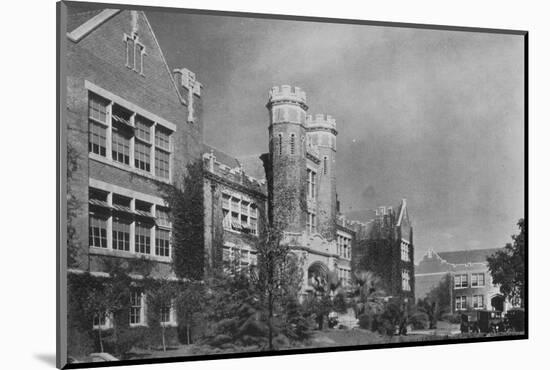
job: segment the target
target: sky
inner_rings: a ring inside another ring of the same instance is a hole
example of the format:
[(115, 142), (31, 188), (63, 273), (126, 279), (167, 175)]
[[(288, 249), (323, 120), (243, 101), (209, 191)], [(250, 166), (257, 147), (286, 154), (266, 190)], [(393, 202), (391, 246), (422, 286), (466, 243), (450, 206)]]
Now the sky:
[(266, 152), (268, 144), (268, 113), (265, 107), (271, 86), (287, 84), (301, 87), (306, 92), (310, 114), (325, 113), (337, 118), (337, 191), (343, 212), (367, 210), (383, 205), (397, 206), (402, 198), (406, 198), (414, 230), (415, 260), (419, 260), (428, 249), (443, 251), (501, 247), (517, 232), (516, 222), (524, 215), (524, 79), (523, 37), (513, 35), (276, 20), (207, 15), (146, 12), (171, 69), (185, 67), (193, 71), (203, 85), (204, 135), (206, 142), (236, 157), (249, 156)]

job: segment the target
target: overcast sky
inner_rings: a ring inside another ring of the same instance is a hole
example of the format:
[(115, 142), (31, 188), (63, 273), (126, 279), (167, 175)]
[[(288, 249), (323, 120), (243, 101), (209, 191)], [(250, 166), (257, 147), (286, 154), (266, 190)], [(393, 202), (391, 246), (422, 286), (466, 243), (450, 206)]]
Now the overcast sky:
[(337, 119), (337, 190), (343, 211), (367, 209), (382, 205), (397, 205), (402, 198), (407, 198), (410, 216), (413, 223), (417, 261), (430, 248), (440, 251), (501, 247), (516, 233), (516, 221), (524, 215), (524, 173), (523, 40), (521, 36), (273, 20), (146, 12), (171, 68), (188, 67), (205, 86), (203, 98), (205, 141), (237, 157), (266, 152), (268, 141), (267, 93), (271, 86), (283, 84), (299, 86), (306, 91), (310, 114), (329, 113)]

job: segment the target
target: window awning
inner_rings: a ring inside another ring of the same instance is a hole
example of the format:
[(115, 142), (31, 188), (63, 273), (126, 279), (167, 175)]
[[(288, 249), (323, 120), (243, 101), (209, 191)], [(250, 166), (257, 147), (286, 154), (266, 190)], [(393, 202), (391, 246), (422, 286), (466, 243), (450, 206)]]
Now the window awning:
[(145, 217), (151, 218), (155, 218), (150, 212), (139, 210), (134, 210), (135, 214)]
[(115, 114), (112, 114), (112, 119), (117, 122), (121, 123), (133, 129), (134, 128), (129, 121), (122, 117)]
[(113, 203), (112, 208), (115, 210), (132, 214), (134, 214), (130, 207), (123, 206), (121, 205), (114, 205)]
[(89, 204), (92, 205), (108, 208), (111, 208), (107, 201), (103, 201), (98, 199), (89, 199)]

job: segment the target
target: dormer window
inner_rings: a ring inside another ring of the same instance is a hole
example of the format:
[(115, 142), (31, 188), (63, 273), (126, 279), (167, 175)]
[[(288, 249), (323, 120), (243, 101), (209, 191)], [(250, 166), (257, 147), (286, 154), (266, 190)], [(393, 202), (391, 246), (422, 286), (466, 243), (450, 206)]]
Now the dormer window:
[(144, 57), (146, 54), (145, 50), (145, 46), (140, 42), (137, 33), (134, 32), (130, 35), (124, 34), (124, 41), (126, 44), (126, 66), (141, 75), (144, 75)]

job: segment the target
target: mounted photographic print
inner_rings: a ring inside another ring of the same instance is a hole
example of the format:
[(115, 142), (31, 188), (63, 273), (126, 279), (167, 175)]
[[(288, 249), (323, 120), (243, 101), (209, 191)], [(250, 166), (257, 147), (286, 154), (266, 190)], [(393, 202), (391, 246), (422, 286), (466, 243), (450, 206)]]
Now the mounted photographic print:
[(289, 16), (73, 2), (58, 2), (58, 238), (58, 368), (72, 368), (397, 347), (527, 338), (527, 78), (527, 32)]

